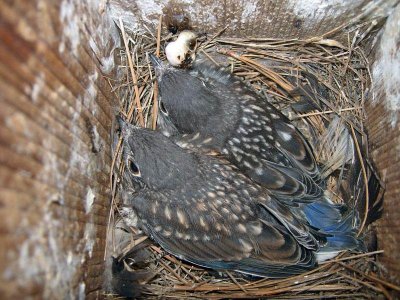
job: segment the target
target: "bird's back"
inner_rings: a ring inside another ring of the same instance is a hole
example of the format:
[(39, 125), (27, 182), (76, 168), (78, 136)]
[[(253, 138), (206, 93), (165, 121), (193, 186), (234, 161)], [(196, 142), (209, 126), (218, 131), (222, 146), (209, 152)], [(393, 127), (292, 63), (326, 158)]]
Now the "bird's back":
[(186, 135), (176, 137), (177, 142), (184, 147), (212, 150), (222, 154), (255, 181), (269, 188), (273, 193), (282, 198), (292, 198), (314, 199), (322, 196), (323, 192), (319, 184), (321, 180), (318, 168), (312, 152), (306, 141), (298, 130), (291, 124), (289, 120), (239, 79), (226, 71), (204, 62), (197, 62), (191, 70), (174, 70), (162, 76), (160, 87), (162, 101), (169, 111), (169, 119), (177, 127), (179, 132)]

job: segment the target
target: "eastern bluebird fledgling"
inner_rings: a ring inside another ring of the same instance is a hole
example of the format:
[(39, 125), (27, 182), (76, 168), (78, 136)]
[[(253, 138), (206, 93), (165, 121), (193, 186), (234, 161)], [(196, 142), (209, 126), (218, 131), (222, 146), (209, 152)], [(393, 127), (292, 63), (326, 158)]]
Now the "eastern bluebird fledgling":
[[(180, 258), (204, 267), (220, 270), (231, 270), (258, 276), (279, 278), (301, 273), (314, 267), (320, 258), (330, 257), (332, 253), (347, 249), (353, 249), (359, 246), (359, 242), (355, 237), (350, 218), (342, 216), (338, 208), (332, 205), (323, 207), (325, 218), (323, 222), (324, 226), (330, 225), (330, 231), (326, 232), (314, 226), (309, 225), (307, 213), (302, 214), (294, 213), (292, 207), (284, 205), (269, 194), (268, 190), (252, 181), (226, 160), (183, 149), (159, 132), (136, 127), (119, 120), (123, 139), (123, 160), (125, 164), (124, 180), (125, 190), (125, 209), (130, 207), (137, 217), (138, 226), (168, 252)], [(134, 182), (139, 183), (140, 189), (136, 191), (129, 188)]]
[(314, 156), (307, 142), (300, 132), (291, 124), (289, 120), (272, 105), (263, 99), (240, 80), (226, 71), (217, 68), (209, 63), (196, 61), (191, 69), (180, 69), (165, 65), (158, 59), (150, 54), (159, 81), (160, 103), (160, 111), (159, 124), (163, 133), (170, 136), (176, 133), (185, 134), (176, 137), (177, 142), (183, 147), (203, 149), (223, 155), (256, 182), (261, 184), (282, 200), (286, 200), (295, 198), (302, 201), (307, 201), (320, 198), (323, 194), (323, 190), (320, 185), (321, 178)]

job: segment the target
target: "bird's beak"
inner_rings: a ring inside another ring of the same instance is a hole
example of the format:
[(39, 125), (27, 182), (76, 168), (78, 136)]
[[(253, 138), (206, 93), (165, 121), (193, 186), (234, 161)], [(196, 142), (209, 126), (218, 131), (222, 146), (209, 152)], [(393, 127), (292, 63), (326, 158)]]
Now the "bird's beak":
[(131, 136), (143, 135), (142, 134), (142, 133), (144, 129), (139, 126), (132, 124), (131, 124), (123, 119), (122, 116), (118, 115), (117, 114), (116, 118), (119, 128), (121, 132), (121, 136), (124, 137), (124, 140)]
[(154, 68), (157, 77), (158, 76), (160, 79), (162, 75), (166, 68), (163, 62), (157, 57), (154, 54), (148, 53), (148, 56), (151, 63)]
[(128, 132), (128, 126), (129, 126), (127, 122), (119, 115), (116, 116), (116, 117), (121, 133), (122, 136), (126, 136), (126, 135)]
[(150, 53), (148, 55), (150, 61), (154, 68), (162, 68), (163, 66), (162, 62), (158, 57), (157, 58), (154, 54)]

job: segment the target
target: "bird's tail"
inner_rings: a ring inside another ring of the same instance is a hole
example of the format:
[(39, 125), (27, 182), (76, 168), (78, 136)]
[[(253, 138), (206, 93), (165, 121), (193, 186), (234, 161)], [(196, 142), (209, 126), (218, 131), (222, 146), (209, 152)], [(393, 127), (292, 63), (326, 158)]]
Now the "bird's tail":
[(317, 254), (317, 260), (322, 261), (336, 256), (340, 251), (356, 249), (362, 248), (362, 244), (356, 236), (357, 232), (354, 226), (353, 217), (352, 215), (344, 205), (338, 205), (333, 203), (325, 197), (322, 200), (311, 203), (303, 204), (301, 210), (309, 224), (318, 231), (318, 233), (324, 236), (324, 243), (321, 243), (322, 246)]
[[(303, 204), (303, 211), (306, 218), (310, 225), (319, 229), (328, 235), (326, 245), (322, 247), (318, 259), (324, 259), (332, 257), (335, 252), (348, 249), (356, 249), (360, 250), (364, 249), (363, 243), (358, 237), (360, 232), (367, 226), (376, 220), (381, 217), (383, 204), (383, 188), (378, 176), (375, 171), (374, 167), (369, 163), (367, 153), (363, 144), (361, 135), (351, 132), (347, 125), (341, 122), (338, 119), (333, 121), (335, 130), (327, 129), (327, 141), (337, 141), (327, 146), (332, 149), (336, 149), (327, 161), (324, 170), (330, 170), (326, 174), (335, 178), (337, 184), (337, 189), (333, 192), (343, 200), (344, 204), (339, 205), (335, 204), (326, 197), (324, 199), (308, 204)], [(338, 133), (340, 137), (331, 136)]]

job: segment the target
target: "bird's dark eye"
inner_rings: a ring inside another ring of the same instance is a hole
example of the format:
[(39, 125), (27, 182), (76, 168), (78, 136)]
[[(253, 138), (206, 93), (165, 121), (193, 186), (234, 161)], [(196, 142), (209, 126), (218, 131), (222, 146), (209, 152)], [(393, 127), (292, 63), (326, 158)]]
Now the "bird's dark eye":
[(179, 55), (177, 57), (179, 61), (181, 58), (181, 56)]
[(165, 107), (164, 103), (161, 101), (160, 102), (160, 108), (161, 112), (162, 112), (166, 115), (168, 115), (168, 112), (166, 108)]
[(128, 162), (128, 168), (130, 172), (131, 172), (133, 176), (139, 177), (141, 176), (139, 168), (136, 164), (132, 159), (129, 159)]
[(196, 40), (192, 40), (194, 41), (191, 41), (189, 45), (189, 49), (193, 51), (195, 48), (196, 44)]

